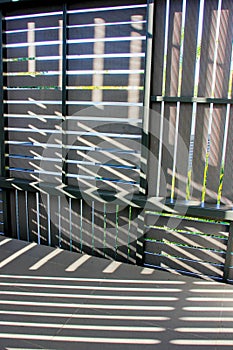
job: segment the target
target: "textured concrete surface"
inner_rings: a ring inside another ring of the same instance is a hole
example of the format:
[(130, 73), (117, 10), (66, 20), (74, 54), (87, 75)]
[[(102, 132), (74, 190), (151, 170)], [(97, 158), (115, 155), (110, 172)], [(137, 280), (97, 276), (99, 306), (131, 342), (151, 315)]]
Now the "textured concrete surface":
[(48, 247), (10, 239), (0, 236), (0, 350), (33, 350), (42, 349), (53, 350), (66, 349), (125, 350), (152, 349), (170, 350), (185, 349), (233, 349), (233, 286), (216, 282), (181, 276), (174, 274), (132, 266)]

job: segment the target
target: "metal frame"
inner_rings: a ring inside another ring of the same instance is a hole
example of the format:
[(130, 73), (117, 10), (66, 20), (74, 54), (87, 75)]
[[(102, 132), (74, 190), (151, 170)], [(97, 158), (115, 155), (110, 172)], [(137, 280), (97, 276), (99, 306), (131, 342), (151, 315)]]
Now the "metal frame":
[(231, 281), (232, 284), (233, 282), (233, 254), (232, 250), (233, 244), (233, 222), (231, 222), (229, 231), (229, 235), (228, 240), (227, 249), (225, 261), (224, 271), (223, 280), (226, 282)]

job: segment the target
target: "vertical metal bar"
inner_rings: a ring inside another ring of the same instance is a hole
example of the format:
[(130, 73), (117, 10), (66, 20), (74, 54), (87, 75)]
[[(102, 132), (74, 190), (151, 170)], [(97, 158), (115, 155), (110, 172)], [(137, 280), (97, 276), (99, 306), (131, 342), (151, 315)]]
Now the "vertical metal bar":
[(117, 259), (118, 243), (118, 238), (119, 222), (119, 206), (117, 203), (116, 208), (116, 229), (115, 244), (115, 260)]
[[(226, 115), (226, 119), (225, 123), (224, 134), (222, 152), (221, 166), (220, 170), (219, 183), (218, 193), (217, 200), (217, 207), (220, 207), (222, 192), (223, 183), (225, 168), (226, 149), (227, 143), (229, 125), (230, 119), (230, 115), (231, 105), (227, 103)], [(233, 42), (232, 44), (231, 61), (229, 78), (228, 93), (228, 98), (231, 99), (232, 93), (233, 73)]]
[[(199, 16), (198, 25), (197, 43), (196, 50), (195, 76), (194, 79), (194, 98), (197, 98), (198, 96), (199, 79), (200, 69), (201, 47), (202, 43), (202, 41), (203, 21), (204, 17), (204, 8), (205, 0), (200, 0)], [(187, 175), (186, 192), (186, 200), (190, 200), (190, 192), (192, 177), (193, 155), (194, 148), (195, 134), (196, 121), (197, 109), (197, 102), (193, 102), (192, 114), (191, 131), (190, 135), (189, 152), (188, 171)]]
[(132, 214), (132, 208), (133, 207), (129, 206), (129, 210), (128, 223), (128, 234), (127, 249), (127, 263), (129, 260), (131, 251), (130, 250), (130, 232), (131, 228)]
[(16, 225), (17, 239), (20, 240), (20, 231), (19, 216), (19, 208), (18, 195), (18, 191), (16, 188), (15, 193), (15, 202), (16, 218)]
[(48, 245), (51, 246), (51, 218), (50, 203), (50, 196), (51, 195), (47, 194), (47, 222), (48, 238)]
[[(179, 97), (181, 96), (182, 76), (183, 61), (184, 43), (185, 30), (186, 10), (186, 0), (183, 0), (182, 11), (182, 22), (181, 26), (180, 43), (180, 49), (179, 64), (178, 85), (178, 92), (177, 96)], [(171, 203), (173, 203), (174, 199), (175, 190), (176, 170), (177, 155), (178, 137), (179, 122), (180, 114), (180, 103), (178, 100), (176, 110), (176, 116), (175, 137), (174, 143), (173, 164), (172, 176), (171, 197)]]
[(38, 244), (42, 243), (41, 242), (40, 227), (40, 209), (39, 196), (39, 192), (36, 192), (36, 200), (37, 216), (37, 230), (38, 240)]
[(227, 249), (226, 253), (224, 269), (223, 280), (226, 282), (230, 281), (233, 282), (233, 222), (230, 223), (230, 224), (228, 240)]
[[(210, 151), (211, 137), (212, 119), (213, 121), (214, 104), (212, 103), (210, 104), (209, 119), (208, 132), (207, 143), (205, 161), (205, 165), (203, 177), (202, 196), (201, 203), (202, 207), (204, 207), (206, 191), (207, 180), (209, 161)], [(215, 44), (214, 59), (213, 70), (212, 79), (211, 94), (211, 98), (214, 98), (215, 96), (216, 75), (217, 71), (217, 61), (219, 42), (220, 22), (221, 16), (222, 0), (219, 0), (218, 4), (217, 17), (217, 22), (215, 38)]]
[(104, 203), (104, 243), (103, 241), (104, 245), (103, 247), (104, 253), (104, 258), (106, 255), (106, 236), (107, 230), (106, 232), (107, 222), (106, 223), (107, 218), (106, 203)]
[[(166, 88), (166, 82), (167, 62), (168, 43), (169, 27), (169, 20), (170, 4), (170, 0), (166, 0), (166, 9), (165, 30), (165, 40), (164, 45), (163, 66), (163, 73), (162, 92), (162, 96), (165, 96)], [(156, 196), (159, 196), (160, 192), (160, 182), (161, 176), (162, 156), (163, 136), (164, 113), (165, 105), (164, 101), (163, 100), (161, 103), (160, 129), (159, 142), (159, 147), (158, 166), (157, 179), (156, 192)]]
[(146, 48), (145, 67), (144, 82), (144, 86), (143, 107), (144, 105), (143, 114), (142, 142), (141, 155), (140, 178), (140, 191), (146, 195), (147, 189), (147, 183), (146, 178), (148, 174), (147, 168), (147, 164), (149, 148), (149, 124), (150, 106), (151, 84), (151, 78), (152, 56), (152, 41), (153, 31), (154, 9), (154, 0), (147, 0), (147, 26), (146, 31), (147, 41)]
[(94, 201), (92, 201), (92, 213), (91, 211), (92, 215), (92, 254), (94, 254), (95, 242), (95, 231), (94, 222), (95, 212)]
[(69, 226), (70, 242), (70, 251), (74, 250), (73, 249), (72, 236), (72, 200), (70, 196), (69, 199)]
[(26, 228), (27, 240), (29, 243), (30, 239), (29, 226), (29, 219), (28, 204), (28, 191), (25, 191), (25, 202), (26, 218)]
[(138, 217), (138, 226), (137, 233), (138, 233), (136, 249), (136, 264), (140, 266), (143, 266), (144, 262), (144, 236), (145, 232), (144, 223), (144, 212), (142, 212)]
[(62, 244), (61, 243), (61, 198), (62, 197), (58, 196), (58, 245), (61, 249)]
[(83, 201), (84, 200), (80, 199), (80, 250), (82, 253), (83, 245)]

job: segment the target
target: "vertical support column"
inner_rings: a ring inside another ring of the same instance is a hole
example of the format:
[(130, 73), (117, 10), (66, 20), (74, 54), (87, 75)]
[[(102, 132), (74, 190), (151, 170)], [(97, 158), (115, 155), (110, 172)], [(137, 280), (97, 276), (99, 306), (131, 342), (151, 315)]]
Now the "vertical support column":
[(36, 67), (36, 55), (35, 36), (35, 23), (33, 22), (29, 22), (28, 25), (27, 41), (28, 43), (28, 72), (30, 72), (32, 77), (35, 77)]
[(144, 262), (144, 218), (145, 214), (143, 210), (138, 217), (138, 224), (137, 235), (136, 254), (136, 265), (143, 266)]
[(224, 271), (223, 280), (226, 282), (232, 281), (230, 282), (233, 283), (233, 222), (231, 222), (229, 230), (229, 234), (227, 248), (226, 256), (225, 261)]
[(149, 126), (150, 106), (151, 84), (151, 77), (152, 55), (152, 41), (153, 31), (154, 9), (154, 0), (147, 0), (147, 24), (146, 35), (147, 39), (146, 50), (145, 64), (144, 87), (144, 93), (143, 104), (144, 108), (143, 113), (142, 141), (141, 158), (140, 187), (140, 191), (144, 194), (147, 194), (147, 181), (148, 171), (147, 167), (149, 151)]

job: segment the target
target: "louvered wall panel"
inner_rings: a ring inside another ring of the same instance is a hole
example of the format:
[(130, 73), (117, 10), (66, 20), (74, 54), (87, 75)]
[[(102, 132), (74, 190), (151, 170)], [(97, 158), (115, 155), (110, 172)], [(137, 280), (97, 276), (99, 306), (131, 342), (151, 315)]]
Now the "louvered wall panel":
[(207, 220), (195, 218), (191, 218), (172, 215), (165, 215), (161, 213), (152, 213), (148, 212), (145, 217), (145, 240), (144, 244), (145, 256), (145, 266), (150, 266), (170, 270), (176, 270), (181, 273), (192, 275), (205, 276), (212, 278), (222, 279), (228, 242), (229, 226), (228, 222), (219, 222), (212, 220)]

